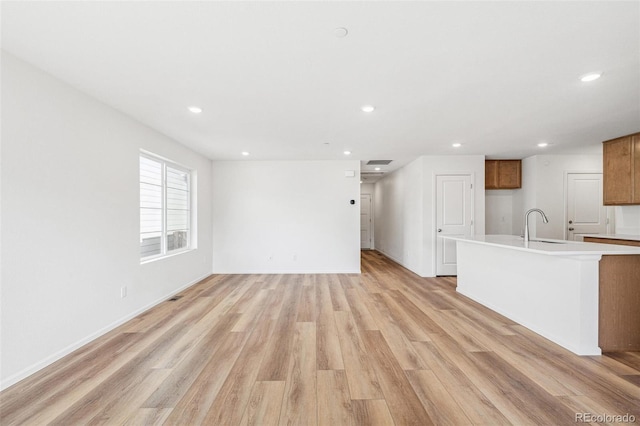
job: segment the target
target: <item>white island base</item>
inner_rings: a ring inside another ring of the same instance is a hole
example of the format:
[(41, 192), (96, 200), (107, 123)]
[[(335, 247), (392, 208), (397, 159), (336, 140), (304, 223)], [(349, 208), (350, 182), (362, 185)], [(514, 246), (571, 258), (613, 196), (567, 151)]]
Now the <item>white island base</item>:
[(603, 255), (640, 255), (640, 248), (625, 246), (563, 241), (531, 242), (526, 245), (520, 237), (508, 235), (482, 235), (473, 237), (442, 237), (456, 241), (457, 251), (457, 291), (466, 296), (511, 319), (578, 355), (600, 355), (602, 351), (598, 344), (599, 333), (599, 261)]
[(481, 245), (457, 240), (458, 276), (457, 291), (579, 355), (601, 355), (598, 345), (598, 265), (601, 255), (553, 256), (495, 246)]

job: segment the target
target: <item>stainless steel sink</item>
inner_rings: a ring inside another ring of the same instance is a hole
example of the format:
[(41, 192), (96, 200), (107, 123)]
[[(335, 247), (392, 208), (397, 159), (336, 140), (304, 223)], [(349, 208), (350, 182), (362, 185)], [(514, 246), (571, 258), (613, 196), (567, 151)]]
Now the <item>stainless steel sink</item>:
[[(533, 242), (543, 243), (554, 244), (567, 244), (569, 241), (548, 240), (541, 239), (531, 239), (528, 241)], [(524, 240), (524, 239), (521, 235), (519, 239)]]
[(530, 242), (538, 242), (552, 244), (565, 244), (568, 242), (564, 241), (556, 241), (544, 240), (532, 239), (534, 240), (530, 240)]

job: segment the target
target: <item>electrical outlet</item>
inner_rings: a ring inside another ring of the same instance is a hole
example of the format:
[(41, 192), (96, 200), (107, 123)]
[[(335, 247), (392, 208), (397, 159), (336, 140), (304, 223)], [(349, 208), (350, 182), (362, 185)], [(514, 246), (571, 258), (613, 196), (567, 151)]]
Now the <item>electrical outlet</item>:
[(123, 287), (121, 287), (121, 298), (125, 298), (127, 295), (127, 287), (125, 286)]

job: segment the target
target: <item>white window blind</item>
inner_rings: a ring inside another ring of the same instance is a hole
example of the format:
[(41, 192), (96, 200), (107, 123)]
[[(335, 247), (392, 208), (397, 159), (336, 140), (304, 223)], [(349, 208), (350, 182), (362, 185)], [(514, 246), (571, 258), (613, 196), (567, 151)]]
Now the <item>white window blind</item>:
[(141, 260), (145, 260), (166, 255), (176, 251), (185, 250), (190, 247), (191, 203), (190, 191), (191, 185), (191, 172), (169, 161), (145, 153), (140, 155), (140, 252)]

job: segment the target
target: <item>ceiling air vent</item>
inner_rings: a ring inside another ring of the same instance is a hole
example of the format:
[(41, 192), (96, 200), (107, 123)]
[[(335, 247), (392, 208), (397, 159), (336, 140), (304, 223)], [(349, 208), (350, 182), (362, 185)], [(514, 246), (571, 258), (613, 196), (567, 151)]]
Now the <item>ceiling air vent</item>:
[(367, 163), (367, 165), (386, 165), (390, 164), (393, 160), (369, 160)]

